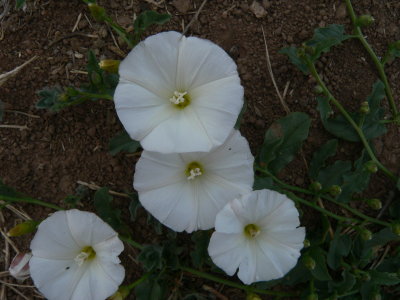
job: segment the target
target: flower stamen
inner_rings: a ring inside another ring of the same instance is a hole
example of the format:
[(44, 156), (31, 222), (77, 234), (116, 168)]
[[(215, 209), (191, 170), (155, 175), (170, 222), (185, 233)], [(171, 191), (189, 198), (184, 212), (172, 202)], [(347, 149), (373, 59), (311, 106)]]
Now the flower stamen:
[(176, 105), (176, 107), (181, 108), (183, 108), (187, 106), (190, 102), (190, 98), (187, 92), (188, 91), (183, 92), (175, 91), (172, 97), (170, 98), (169, 99), (170, 102)]
[(203, 169), (201, 165), (199, 163), (195, 162), (191, 162), (187, 167), (185, 173), (187, 176), (187, 180), (193, 180), (197, 177), (203, 175)]
[(96, 252), (94, 250), (91, 246), (87, 246), (83, 248), (82, 248), (81, 252), (74, 258), (74, 261), (78, 264), (79, 268), (86, 260), (90, 260), (94, 258), (96, 256)]
[(259, 226), (258, 226), (254, 224), (249, 224), (244, 227), (244, 232), (246, 236), (250, 238), (254, 238), (260, 234), (261, 230), (260, 230)]

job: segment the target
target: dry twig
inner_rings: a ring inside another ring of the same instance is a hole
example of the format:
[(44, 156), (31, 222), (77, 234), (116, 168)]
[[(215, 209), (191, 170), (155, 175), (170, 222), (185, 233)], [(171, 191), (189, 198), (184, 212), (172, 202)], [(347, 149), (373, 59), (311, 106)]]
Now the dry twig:
[(205, 5), (207, 1), (208, 0), (204, 0), (201, 4), (195, 15), (193, 17), (184, 30), (183, 29), (182, 35), (185, 35), (192, 24), (197, 20), (200, 13)]
[(0, 87), (9, 79), (14, 76), (21, 70), (26, 66), (38, 58), (38, 56), (35, 56), (33, 57), (21, 65), (17, 67), (10, 71), (3, 74), (0, 74)]
[[(78, 180), (77, 182), (80, 186), (81, 185), (85, 186), (92, 190), (99, 190), (101, 187), (93, 183), (88, 183), (81, 181)], [(130, 198), (128, 194), (124, 193), (117, 192), (110, 190), (109, 189), (109, 194), (125, 198)]]

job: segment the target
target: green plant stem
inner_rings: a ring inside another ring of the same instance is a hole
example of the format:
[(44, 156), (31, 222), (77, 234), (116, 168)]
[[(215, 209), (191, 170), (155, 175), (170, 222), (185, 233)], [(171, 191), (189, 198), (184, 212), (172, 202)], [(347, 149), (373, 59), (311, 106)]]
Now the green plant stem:
[(142, 277), (130, 284), (125, 287), (128, 289), (129, 289), (129, 291), (147, 279), (151, 274), (152, 273), (145, 273)]
[(366, 50), (368, 52), (376, 67), (380, 77), (384, 84), (386, 93), (394, 118), (398, 117), (398, 111), (394, 99), (393, 94), (384, 69), (384, 65), (381, 61), (377, 56), (374, 51), (365, 38), (361, 30), (360, 26), (357, 25), (357, 18), (350, 0), (345, 0), (346, 4), (353, 26), (355, 35), (360, 41)]
[(4, 195), (0, 195), (0, 200), (2, 200), (8, 202), (12, 202), (16, 203), (21, 202), (33, 204), (36, 204), (45, 207), (51, 208), (57, 210), (63, 210), (63, 208), (54, 204), (49, 203), (36, 199), (28, 197), (13, 197)]
[(232, 287), (240, 289), (245, 291), (249, 293), (255, 293), (267, 295), (271, 295), (283, 297), (291, 297), (299, 295), (296, 293), (283, 292), (275, 291), (271, 291), (254, 288), (253, 287), (242, 284), (237, 283), (206, 273), (187, 267), (182, 266), (179, 268), (183, 271), (190, 273), (199, 277), (219, 283)]
[(380, 162), (376, 157), (371, 148), (362, 130), (355, 122), (338, 100), (333, 96), (322, 80), (317, 71), (314, 64), (307, 58), (307, 64), (311, 74), (322, 88), (324, 92), (324, 94), (328, 96), (328, 100), (332, 102), (338, 109), (350, 124), (357, 133), (369, 156), (376, 164), (381, 171), (382, 171), (395, 182), (397, 181), (396, 176), (385, 167)]
[(123, 241), (132, 246), (140, 250), (141, 250), (145, 247), (144, 246), (131, 239), (128, 237), (121, 235), (119, 235), (119, 238)]
[[(390, 227), (391, 225), (388, 223), (368, 216), (364, 214), (344, 203), (338, 201), (328, 196), (318, 194), (309, 190), (294, 186), (287, 184), (276, 177), (268, 171), (262, 168), (256, 167), (257, 171), (261, 172), (269, 177), (283, 188), (292, 191), (298, 192), (309, 195), (317, 196), (321, 198), (329, 201), (347, 210), (357, 216), (369, 222), (384, 226)], [(317, 207), (321, 209), (318, 205)], [(306, 201), (309, 203), (311, 202)]]
[(104, 99), (109, 100), (113, 100), (113, 97), (109, 95), (105, 94), (101, 94), (91, 93), (79, 91), (79, 95), (90, 98)]

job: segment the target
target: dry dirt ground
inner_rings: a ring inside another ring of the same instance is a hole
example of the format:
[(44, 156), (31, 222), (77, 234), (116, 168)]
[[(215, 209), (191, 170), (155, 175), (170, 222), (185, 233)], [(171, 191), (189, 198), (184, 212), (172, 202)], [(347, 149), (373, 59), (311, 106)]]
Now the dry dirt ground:
[[(36, 91), (47, 86), (77, 86), (86, 81), (85, 70), (87, 51), (93, 49), (98, 58), (122, 59), (128, 51), (127, 47), (114, 39), (108, 27), (93, 20), (88, 12), (85, 4), (78, 0), (36, 1), (27, 0), (26, 10), (15, 10), (10, 0), (11, 10), (1, 19), (0, 36), (0, 74), (12, 69), (35, 56), (39, 57), (16, 76), (0, 88), (0, 99), (7, 108), (1, 125), (27, 125), (27, 129), (0, 128), (0, 177), (5, 183), (30, 196), (61, 205), (66, 196), (74, 193), (80, 181), (109, 187), (114, 191), (131, 192), (134, 166), (138, 156), (122, 154), (112, 157), (108, 152), (108, 141), (123, 128), (116, 116), (112, 102), (105, 100), (87, 103), (54, 114), (34, 108), (38, 98)], [(350, 22), (341, 0), (280, 0), (260, 1), (266, 15), (258, 19), (249, 7), (252, 1), (209, 0), (186, 34), (209, 39), (224, 48), (236, 62), (244, 86), (247, 109), (241, 124), (241, 132), (249, 141), (254, 155), (258, 152), (265, 131), (272, 122), (286, 115), (275, 90), (267, 66), (262, 29), (264, 29), (276, 82), (282, 94), (285, 89), (285, 102), (291, 111), (307, 112), (312, 117), (312, 129), (303, 149), (306, 160), (310, 159), (313, 152), (331, 136), (324, 131), (320, 122), (313, 90), (314, 82), (291, 65), (286, 57), (277, 52), (287, 45), (298, 45), (312, 36), (314, 28), (332, 24), (345, 24), (350, 33)], [(377, 73), (367, 54), (357, 41), (349, 41), (325, 55), (317, 66), (336, 96), (348, 106), (353, 106), (368, 95), (372, 85), (377, 79)], [(203, 0), (152, 1), (146, 0), (117, 0), (113, 1), (99, 1), (119, 24), (127, 28), (131, 25), (132, 16), (148, 9), (173, 15), (168, 25), (152, 27), (146, 35), (167, 30), (182, 31), (194, 17)], [(356, 13), (370, 13), (377, 21), (364, 32), (379, 55), (383, 55), (388, 43), (400, 39), (400, 2), (396, 0), (353, 0)], [(379, 158), (394, 172), (398, 172), (400, 160), (399, 128), (392, 126), (384, 137), (377, 140), (375, 145)], [(202, 284), (210, 285), (229, 299), (243, 299), (242, 292), (186, 276), (182, 284), (199, 292), (210, 299), (216, 299), (216, 295), (202, 289)], [(309, 184), (305, 176), (306, 168), (301, 158), (296, 158), (279, 177), (301, 187)], [(158, 238), (146, 224), (144, 213), (136, 222), (127, 223), (133, 228), (135, 240), (142, 243), (151, 243)], [(142, 271), (134, 258), (138, 253), (129, 248), (123, 258), (127, 271), (126, 284), (140, 277)], [(398, 103), (400, 100), (400, 59), (388, 66), (387, 72)], [(384, 177), (375, 176), (373, 188), (368, 191), (370, 197), (387, 197), (388, 191)], [(31, 288), (7, 287), (4, 299), (24, 299), (15, 289), (30, 299), (35, 295)], [(52, 210), (30, 205), (16, 205), (35, 219), (44, 219)], [(353, 159), (360, 153), (360, 145), (341, 143), (339, 149), (340, 157)], [(13, 258), (15, 250), (2, 238), (0, 242), (0, 272), (9, 260), (3, 249)], [(21, 219), (18, 215), (4, 208), (1, 229), (6, 231)], [(29, 250), (29, 238), (13, 240), (20, 252)], [(127, 210), (129, 201), (117, 197), (117, 202), (129, 221)], [(93, 205), (89, 197), (80, 208), (93, 211)], [(312, 226), (312, 211), (311, 216), (304, 219), (305, 224)], [(11, 278), (2, 276), (0, 280), (15, 283)], [(190, 245), (190, 239), (183, 234), (183, 239)], [(4, 8), (0, 6), (0, 15)]]

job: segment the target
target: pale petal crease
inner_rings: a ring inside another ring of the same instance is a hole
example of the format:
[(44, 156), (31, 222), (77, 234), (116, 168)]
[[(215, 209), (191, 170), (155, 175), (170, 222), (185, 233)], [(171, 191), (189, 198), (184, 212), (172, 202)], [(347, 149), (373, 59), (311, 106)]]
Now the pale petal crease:
[(145, 41), (138, 44), (121, 63), (119, 69), (120, 77), (131, 82), (140, 81), (145, 82), (147, 87), (158, 94), (162, 94), (170, 90), (175, 83), (178, 52), (177, 46), (181, 35), (176, 32), (165, 32), (148, 37)]
[(224, 50), (215, 44), (209, 41), (195, 37), (183, 37), (181, 41), (181, 49), (179, 53), (179, 66), (177, 80), (177, 85), (185, 89), (194, 88), (216, 80), (234, 75), (238, 78), (237, 68), (234, 62)]
[(114, 236), (110, 238), (94, 245), (93, 244), (93, 249), (95, 250), (97, 258), (102, 262), (111, 262), (115, 264), (120, 264), (120, 260), (117, 256), (124, 250), (124, 246), (122, 242), (117, 236)]
[(235, 212), (233, 208), (235, 202), (239, 201), (234, 199), (227, 204), (218, 212), (216, 217), (215, 228), (217, 232), (229, 234), (243, 234), (243, 229), (246, 224), (243, 219), (240, 218)]
[(34, 256), (37, 256), (47, 258), (62, 258), (60, 259), (70, 258), (72, 254), (79, 250), (79, 246), (70, 232), (68, 225), (65, 211), (59, 211), (54, 213), (40, 224), (38, 228), (38, 232), (33, 239), (31, 243), (31, 248)]
[[(151, 133), (144, 137), (141, 141), (143, 148), (149, 151), (165, 153), (199, 152), (203, 151), (207, 152), (214, 146), (215, 140), (210, 140), (211, 137), (204, 127), (204, 123), (200, 123), (197, 118), (194, 110), (189, 106), (176, 114), (175, 114), (173, 118), (166, 118), (154, 128)], [(160, 147), (162, 144), (162, 150)]]
[(242, 282), (246, 284), (250, 284), (256, 281), (260, 281), (259, 277), (257, 273), (257, 268), (262, 266), (257, 266), (257, 263), (261, 263), (259, 260), (258, 250), (254, 247), (253, 243), (247, 242), (245, 247), (241, 249), (244, 253), (239, 265), (239, 270), (237, 275)]

